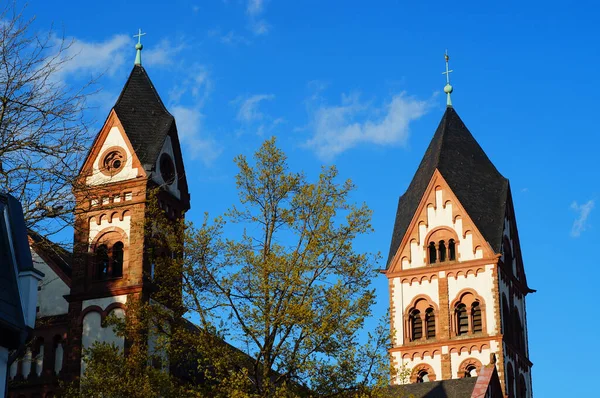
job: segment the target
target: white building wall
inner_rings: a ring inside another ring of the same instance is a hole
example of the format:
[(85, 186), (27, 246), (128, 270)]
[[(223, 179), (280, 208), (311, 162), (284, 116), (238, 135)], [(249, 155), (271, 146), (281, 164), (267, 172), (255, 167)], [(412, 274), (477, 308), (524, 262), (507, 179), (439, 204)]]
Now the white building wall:
[(98, 306), (104, 310), (112, 303), (118, 303), (125, 304), (127, 301), (127, 295), (119, 295), (117, 296), (113, 296), (101, 298), (92, 299), (84, 300), (82, 303), (82, 310), (84, 310), (88, 307), (94, 305)]
[(461, 363), (467, 359), (473, 358), (479, 360), (482, 365), (484, 366), (490, 363), (490, 354), (499, 352), (499, 346), (497, 342), (491, 339), (488, 343), (489, 348), (484, 348), (480, 350), (476, 348), (471, 347), (471, 354), (467, 351), (458, 352), (454, 351), (450, 354), (452, 378), (458, 378), (463, 376), (459, 374), (459, 370)]
[(40, 290), (38, 291), (37, 302), (38, 312), (36, 317), (54, 316), (68, 313), (68, 303), (64, 297), (70, 293), (70, 288), (35, 251), (31, 249), (32, 258), (34, 266), (37, 270), (41, 271), (45, 276), (39, 283)]
[[(404, 366), (410, 370), (421, 364), (426, 364), (430, 366), (433, 370), (435, 374), (437, 380), (441, 380), (442, 374), (442, 358), (441, 354), (429, 355), (425, 355), (422, 359), (416, 355), (414, 359), (408, 358), (402, 359), (401, 354), (396, 352), (392, 353), (393, 359), (393, 363), (397, 364), (400, 368)], [(395, 384), (403, 384), (403, 379), (402, 381), (398, 376), (395, 381)], [(407, 379), (406, 382), (410, 382)]]
[[(127, 145), (125, 140), (118, 128), (119, 127), (113, 126), (109, 132), (99, 152), (98, 157), (94, 160), (92, 168), (92, 175), (86, 178), (86, 183), (89, 185), (98, 185), (137, 178), (138, 172), (138, 168), (134, 168), (132, 160), (133, 156)], [(116, 146), (122, 149), (126, 157), (124, 165), (120, 172), (113, 176), (108, 176), (102, 173), (100, 170), (102, 160), (101, 157), (107, 149), (114, 146)]]
[(462, 218), (458, 217), (453, 221), (453, 204), (444, 197), (444, 193), (441, 189), (437, 189), (435, 193), (435, 198), (436, 202), (435, 206), (429, 205), (426, 210), (427, 216), (427, 222), (418, 224), (418, 241), (414, 240), (410, 242), (410, 248), (411, 258), (402, 260), (402, 269), (408, 269), (426, 266), (426, 247), (429, 242), (425, 241), (428, 234), (435, 229), (441, 227), (448, 227), (454, 230), (458, 237), (457, 257), (461, 261), (465, 261), (483, 257), (483, 250), (479, 249), (474, 253), (473, 240), (473, 231), (466, 231), (466, 237), (463, 228)]
[(131, 225), (131, 218), (129, 215), (125, 215), (122, 221), (117, 217), (113, 217), (111, 221), (107, 217), (103, 217), (99, 224), (95, 217), (90, 219), (89, 230), (89, 239), (90, 245), (94, 240), (105, 228), (112, 227), (117, 227), (121, 229), (125, 232), (127, 241), (123, 242), (128, 248), (129, 244), (129, 241)]
[[(102, 316), (99, 312), (91, 311), (84, 316), (83, 320), (82, 343), (82, 347), (84, 350), (93, 346), (95, 342), (106, 343), (115, 345), (118, 349), (123, 350), (124, 348), (124, 338), (116, 335), (116, 334), (112, 326), (102, 327)], [(119, 317), (124, 317), (125, 313), (122, 309), (117, 308), (110, 312)], [(83, 376), (85, 370), (85, 357), (82, 357), (81, 375)]]
[(448, 290), (450, 303), (457, 298), (458, 294), (463, 290), (468, 288), (473, 289), (476, 293), (482, 297), (486, 305), (485, 309), (487, 332), (492, 335), (499, 332), (499, 325), (496, 325), (496, 320), (494, 314), (494, 301), (493, 290), (494, 280), (493, 273), (494, 265), (490, 264), (485, 266), (485, 272), (479, 272), (477, 276), (473, 273), (466, 275), (462, 274), (457, 277), (448, 277)]

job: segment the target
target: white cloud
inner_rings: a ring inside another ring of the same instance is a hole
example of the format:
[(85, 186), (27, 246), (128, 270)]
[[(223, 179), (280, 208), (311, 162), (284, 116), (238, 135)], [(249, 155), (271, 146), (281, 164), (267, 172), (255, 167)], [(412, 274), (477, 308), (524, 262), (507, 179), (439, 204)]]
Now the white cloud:
[(587, 227), (587, 221), (590, 214), (595, 204), (594, 200), (590, 200), (584, 204), (579, 205), (575, 200), (571, 205), (571, 208), (579, 214), (577, 218), (572, 225), (571, 234), (572, 237), (579, 237), (583, 231), (585, 231)]
[(229, 31), (227, 34), (223, 35), (219, 35), (219, 39), (221, 43), (229, 45), (233, 45), (244, 44), (246, 45), (252, 43), (247, 38), (241, 35), (236, 34), (234, 31)]
[(185, 49), (184, 43), (174, 44), (168, 39), (161, 39), (156, 46), (142, 50), (142, 63), (145, 65), (150, 65), (154, 67), (161, 66), (172, 65), (177, 56), (180, 52)]
[(173, 86), (169, 93), (169, 97), (172, 102), (178, 103), (185, 94), (190, 94), (197, 103), (197, 107), (202, 107), (212, 92), (213, 88), (213, 83), (208, 68), (203, 65), (196, 64), (186, 69), (187, 75), (177, 84)]
[(311, 122), (313, 133), (313, 137), (305, 143), (308, 147), (313, 149), (322, 160), (330, 160), (339, 154), (362, 143), (370, 143), (378, 145), (398, 144), (404, 145), (409, 137), (410, 123), (424, 115), (428, 110), (429, 102), (408, 97), (404, 92), (393, 96), (391, 100), (379, 108), (373, 108), (370, 104), (361, 102), (358, 95), (342, 96), (342, 105), (334, 106), (327, 106), (323, 105), (313, 112)]
[(249, 0), (247, 6), (247, 13), (252, 16), (260, 15), (264, 10), (265, 1), (263, 0)]
[(241, 103), (240, 107), (237, 114), (237, 119), (242, 122), (247, 123), (264, 119), (264, 114), (258, 110), (260, 102), (267, 100), (271, 100), (276, 97), (272, 94), (257, 94), (249, 97), (245, 99), (239, 97), (232, 103)]
[(248, 0), (246, 10), (249, 20), (250, 28), (254, 34), (258, 36), (267, 34), (269, 32), (270, 26), (265, 19), (261, 17), (265, 10), (266, 0)]
[[(77, 39), (72, 39), (72, 43), (61, 55), (59, 60), (64, 62), (53, 78), (64, 81), (68, 77), (85, 75), (86, 74), (100, 74), (105, 73), (111, 76), (123, 65), (126, 59), (130, 55), (132, 67), (135, 56), (135, 51), (133, 45), (133, 39), (127, 35), (120, 34), (102, 42), (88, 42)], [(61, 39), (55, 37), (54, 41), (58, 46)]]
[(207, 165), (212, 164), (222, 152), (221, 146), (211, 137), (203, 137), (201, 130), (203, 116), (199, 108), (183, 106), (179, 105), (171, 108), (171, 111), (176, 120), (180, 140), (185, 151), (190, 155), (192, 159), (199, 159)]

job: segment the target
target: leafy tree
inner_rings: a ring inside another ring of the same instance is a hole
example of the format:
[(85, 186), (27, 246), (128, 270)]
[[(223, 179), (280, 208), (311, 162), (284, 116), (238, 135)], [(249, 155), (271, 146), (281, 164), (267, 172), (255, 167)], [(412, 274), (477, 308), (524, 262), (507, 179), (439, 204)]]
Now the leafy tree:
[[(271, 138), (255, 153), (253, 166), (243, 155), (234, 159), (240, 170), (236, 178), (241, 203), (211, 224), (207, 218), (201, 226), (184, 225), (181, 220), (169, 220), (155, 203), (148, 204), (147, 233), (151, 237), (146, 254), (155, 265), (153, 302), (142, 302), (135, 308), (128, 305), (128, 321), (116, 326), (124, 336), (161, 336), (152, 342), (155, 352), (167, 353), (170, 373), (176, 376), (170, 384), (185, 389), (187, 396), (220, 397), (375, 396), (387, 385), (390, 371), (387, 359), (389, 334), (387, 326), (381, 325), (369, 334), (364, 331), (375, 297), (370, 284), (375, 274), (377, 255), (357, 252), (352, 244), (357, 237), (372, 230), (370, 223), (371, 212), (366, 205), (355, 205), (349, 201), (354, 187), (350, 181), (338, 183), (336, 167), (323, 168), (316, 182), (309, 182), (305, 174), (289, 172), (285, 155)], [(118, 372), (119, 367), (88, 366), (81, 384), (100, 389), (95, 371)], [(151, 372), (148, 368), (154, 359), (142, 356), (133, 361), (141, 371), (131, 373), (132, 377), (142, 377), (141, 384)], [(100, 359), (110, 357), (105, 346), (91, 349), (90, 361), (111, 364), (118, 361)], [(230, 229), (225, 235), (225, 228), (240, 224), (245, 230), (238, 239)], [(137, 340), (138, 352), (148, 353), (146, 338)], [(126, 390), (109, 390), (103, 396), (127, 396)], [(164, 388), (159, 395), (170, 396)], [(195, 326), (183, 316), (196, 321)], [(237, 348), (226, 343), (229, 338)]]
[[(240, 202), (212, 227), (205, 226), (193, 234), (186, 249), (185, 292), (188, 310), (211, 326), (223, 321), (231, 326), (230, 334), (254, 361), (248, 370), (259, 396), (270, 396), (282, 384), (305, 386), (321, 396), (356, 390), (376, 384), (389, 373), (380, 356), (360, 344), (360, 337), (375, 300), (370, 284), (376, 272), (376, 255), (357, 252), (352, 244), (359, 235), (371, 232), (371, 212), (365, 204), (357, 205), (349, 202), (354, 186), (350, 181), (337, 183), (338, 172), (335, 167), (324, 167), (316, 182), (309, 182), (304, 174), (289, 171), (285, 155), (277, 146), (274, 138), (265, 142), (255, 155), (253, 166), (243, 155), (234, 159), (239, 169), (236, 179)], [(245, 226), (244, 232), (240, 238), (219, 239), (226, 222)], [(379, 353), (385, 344), (386, 333), (380, 330), (374, 347)]]

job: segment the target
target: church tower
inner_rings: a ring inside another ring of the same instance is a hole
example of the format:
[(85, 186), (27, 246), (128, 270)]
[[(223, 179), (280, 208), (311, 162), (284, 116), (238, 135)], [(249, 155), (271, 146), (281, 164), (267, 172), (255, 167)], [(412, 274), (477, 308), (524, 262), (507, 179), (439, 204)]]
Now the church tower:
[(396, 370), (409, 369), (410, 373), (406, 379), (394, 374), (392, 384), (427, 382), (475, 376), (494, 354), (501, 383), (507, 397), (527, 398), (532, 396), (531, 371), (532, 364), (529, 358), (525, 298), (532, 290), (528, 286), (524, 270), (509, 181), (500, 174), (453, 108), (450, 96), (453, 90), (448, 81), (445, 89), (448, 99), (444, 115), (407, 190), (399, 199), (389, 255), (384, 273), (389, 281), (392, 338), (391, 359)]
[(69, 336), (65, 364), (67, 374), (74, 378), (82, 373), (81, 358), (83, 349), (89, 347), (96, 341), (112, 342), (123, 349), (126, 345), (122, 338), (116, 336), (111, 327), (104, 327), (103, 321), (111, 312), (123, 317), (128, 301), (135, 297), (148, 300), (153, 289), (152, 282), (153, 266), (147, 258), (148, 238), (145, 234), (145, 222), (149, 192), (157, 188), (159, 205), (171, 219), (182, 217), (191, 205), (175, 120), (165, 107), (141, 62), (142, 45), (138, 41), (135, 64), (121, 93), (94, 142), (81, 170), (78, 184), (74, 189), (76, 200), (74, 248), (71, 289), (68, 298)]

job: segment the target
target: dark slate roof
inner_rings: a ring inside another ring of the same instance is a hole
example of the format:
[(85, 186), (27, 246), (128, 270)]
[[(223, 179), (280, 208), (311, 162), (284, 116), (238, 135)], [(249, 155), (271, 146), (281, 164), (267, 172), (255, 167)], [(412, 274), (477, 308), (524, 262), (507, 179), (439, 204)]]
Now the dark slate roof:
[(499, 252), (501, 247), (506, 203), (508, 190), (508, 180), (500, 174), (452, 107), (448, 107), (406, 192), (399, 199), (394, 227), (386, 269), (399, 247), (436, 168), (439, 170), (460, 202), (479, 230), (495, 251)]
[(33, 270), (33, 266), (29, 250), (24, 219), (21, 204), (11, 196), (0, 193), (0, 336), (1, 334), (0, 345), (12, 349), (16, 348), (23, 342), (26, 335), (26, 326), (23, 316), (18, 285), (18, 272)]
[(388, 397), (436, 398), (471, 398), (477, 378), (473, 377), (471, 378), (466, 378), (410, 384), (394, 386), (390, 387), (386, 395)]
[(174, 117), (168, 112), (144, 68), (140, 65), (135, 65), (114, 107), (116, 113), (142, 165), (147, 169), (153, 168), (169, 130), (174, 121)]

